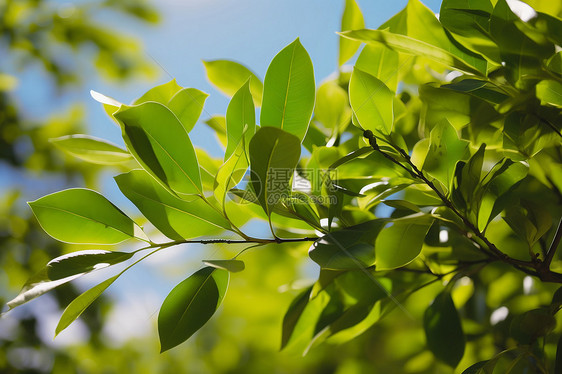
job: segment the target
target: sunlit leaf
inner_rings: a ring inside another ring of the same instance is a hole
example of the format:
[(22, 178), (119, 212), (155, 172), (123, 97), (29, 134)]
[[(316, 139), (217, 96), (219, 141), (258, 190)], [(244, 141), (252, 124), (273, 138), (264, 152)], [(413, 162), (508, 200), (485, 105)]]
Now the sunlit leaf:
[(249, 78), (250, 80), (250, 90), (254, 101), (254, 105), (258, 107), (261, 106), (263, 91), (263, 85), (260, 79), (246, 67), (236, 62), (227, 60), (214, 60), (212, 61), (203, 61), (209, 81), (218, 89), (227, 96), (232, 97)]
[(178, 85), (175, 79), (173, 79), (166, 83), (154, 87), (149, 90), (139, 98), (134, 101), (133, 104), (136, 105), (151, 101), (159, 103), (165, 105), (170, 101), (175, 94), (182, 90), (182, 87)]
[(306, 134), (313, 110), (315, 99), (315, 84), (313, 66), (308, 54), (298, 38), (275, 56), (268, 68), (264, 82), (264, 89), (262, 107), (260, 117), (260, 125), (264, 127), (269, 126), (279, 128), (297, 137), (301, 142)]
[(111, 285), (122, 273), (121, 273), (104, 281), (83, 293), (73, 300), (65, 309), (55, 329), (55, 336), (57, 335), (69, 326), (73, 322)]
[(85, 251), (73, 252), (56, 258), (50, 261), (47, 265), (47, 270), (48, 278), (52, 280), (58, 280), (78, 274), (85, 273), (119, 263), (123, 262), (131, 258), (135, 254), (132, 252), (116, 252), (97, 250), (83, 250)]
[(349, 97), (351, 106), (358, 120), (361, 127), (365, 130), (370, 130), (381, 134), (388, 135), (391, 133), (393, 124), (393, 99), (394, 95), (383, 82), (367, 73), (355, 68), (350, 79), (349, 90)]
[(128, 148), (135, 158), (143, 167), (150, 174), (173, 192), (181, 196), (196, 194), (202, 194), (202, 188), (200, 172), (196, 154), (187, 132), (183, 125), (171, 111), (163, 105), (155, 102), (147, 102), (137, 106), (129, 107), (123, 107), (114, 115), (122, 124), (123, 135)]
[(86, 135), (76, 134), (55, 138), (50, 140), (56, 147), (73, 156), (88, 162), (105, 165), (117, 165), (126, 163), (132, 160), (131, 154), (125, 150), (103, 139), (98, 138)]
[(245, 265), (243, 261), (239, 260), (235, 260), (231, 259), (232, 260), (204, 260), (203, 263), (208, 266), (218, 269), (226, 270), (233, 273), (242, 271), (245, 269)]
[(341, 127), (346, 125), (350, 122), (351, 110), (349, 106), (347, 92), (335, 82), (331, 81), (328, 81), (321, 84), (318, 89), (316, 96), (316, 105), (314, 111), (314, 118), (323, 124), (328, 129), (332, 129), (332, 133), (338, 133)]
[(450, 293), (445, 291), (436, 296), (432, 304), (426, 310), (424, 316), (424, 328), (428, 347), (437, 358), (452, 367), (456, 367), (460, 361), (464, 354), (465, 346), (465, 339), (459, 316), (451, 297)]
[[(363, 16), (360, 9), (355, 0), (346, 0), (341, 22), (341, 31), (346, 31), (351, 30), (362, 29), (365, 27)], [(338, 62), (340, 66), (349, 60), (355, 53), (360, 46), (360, 42), (355, 42), (344, 38), (340, 38), (339, 43), (339, 53)]]
[(205, 101), (208, 96), (208, 94), (194, 88), (183, 88), (174, 94), (174, 96), (170, 99), (166, 105), (176, 116), (180, 121), (187, 132), (192, 130), (203, 110)]
[(227, 142), (227, 147), (225, 152), (224, 161), (228, 160), (235, 151), (241, 141), (245, 142), (244, 151), (248, 150), (249, 144), (251, 139), (255, 133), (255, 110), (250, 91), (250, 81), (248, 81), (235, 93), (227, 109), (226, 116)]
[(543, 80), (536, 85), (536, 94), (537, 98), (541, 100), (542, 103), (552, 105), (559, 107), (562, 107), (562, 85), (560, 82), (552, 80)]
[(355, 65), (356, 68), (373, 76), (383, 82), (391, 91), (396, 91), (398, 82), (400, 62), (399, 61), (399, 54), (395, 51), (379, 43), (375, 44), (368, 44), (364, 47), (359, 56)]
[(64, 242), (82, 244), (115, 244), (134, 237), (144, 240), (148, 240), (142, 231), (131, 219), (99, 193), (91, 190), (78, 188), (60, 191), (46, 196), (29, 203), (42, 228), (51, 236), (56, 239)]
[(206, 323), (216, 311), (220, 305), (228, 287), (229, 275), (227, 271), (210, 267), (206, 267), (196, 272), (176, 286), (164, 300), (158, 316), (158, 328), (162, 353), (182, 343), (190, 337)]
[(144, 216), (159, 230), (170, 239), (179, 240), (202, 236), (217, 234), (224, 230), (229, 230), (231, 227), (229, 222), (219, 213), (200, 198), (194, 196), (191, 201), (180, 199), (171, 194), (144, 171), (140, 170), (134, 170), (128, 173), (119, 175), (115, 179), (121, 191), (130, 201), (134, 203)]

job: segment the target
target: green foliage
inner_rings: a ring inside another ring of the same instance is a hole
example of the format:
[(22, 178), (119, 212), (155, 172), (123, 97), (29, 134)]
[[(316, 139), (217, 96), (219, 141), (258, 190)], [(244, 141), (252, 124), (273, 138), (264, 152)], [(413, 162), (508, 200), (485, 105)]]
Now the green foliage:
[[(271, 60), (262, 88), (254, 74), (240, 64), (222, 60), (205, 63), (209, 80), (231, 99), (225, 115), (207, 121), (225, 147), (225, 155), (217, 161), (192, 146), (189, 132), (200, 116), (207, 94), (170, 82), (152, 89), (129, 106), (100, 94), (93, 94), (121, 127), (127, 151), (143, 170), (131, 170), (115, 178), (122, 192), (156, 228), (151, 237), (163, 234), (172, 240), (161, 244), (142, 237), (135, 223), (93, 190), (67, 190), (30, 203), (44, 229), (57, 239), (81, 243), (116, 243), (135, 236), (148, 242), (149, 255), (178, 244), (246, 245), (237, 255), (203, 261), (207, 265), (174, 288), (163, 303), (157, 322), (162, 352), (187, 340), (215, 314), (225, 295), (231, 273), (251, 270), (252, 247), (269, 245), (278, 257), (284, 248), (299, 257), (303, 245), (311, 245), (307, 256), (321, 268), (316, 282), (300, 289), (282, 321), (281, 348), (300, 353), (313, 352), (321, 343), (342, 344), (363, 334), (381, 340), (381, 370), (431, 372), (547, 372), (559, 358), (559, 297), (552, 298), (556, 284), (562, 283), (562, 262), (557, 250), (562, 237), (561, 218), (561, 76), (559, 58), (561, 20), (556, 13), (533, 12), (531, 18), (517, 16), (507, 2), (444, 0), (439, 20), (417, 0), (411, 0), (406, 8), (376, 30), (347, 30), (363, 26), (356, 2), (346, 1), (341, 36), (351, 41), (340, 44), (340, 65), (354, 55), (358, 41), (366, 44), (351, 74), (342, 72), (316, 89), (310, 56), (297, 38)], [(122, 272), (76, 298), (65, 311), (57, 332), (66, 327), (120, 276)], [(65, 263), (64, 274), (80, 274), (96, 268), (98, 256)], [(59, 139), (62, 148), (88, 161), (100, 162), (85, 157), (101, 141), (75, 142), (66, 147)], [(251, 237), (244, 226), (250, 218), (269, 223), (271, 237)], [(105, 261), (110, 264), (126, 259), (122, 253)], [(76, 223), (86, 220), (86, 229), (76, 232)], [(262, 103), (258, 127), (254, 108)], [(83, 198), (72, 197), (68, 191), (82, 191)]]

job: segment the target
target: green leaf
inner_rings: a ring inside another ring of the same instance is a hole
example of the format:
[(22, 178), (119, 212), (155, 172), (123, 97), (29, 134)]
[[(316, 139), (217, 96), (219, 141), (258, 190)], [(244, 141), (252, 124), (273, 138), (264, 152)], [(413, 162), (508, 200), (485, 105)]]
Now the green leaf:
[(218, 171), (215, 177), (214, 194), (221, 207), (224, 207), (225, 202), (228, 191), (241, 182), (248, 168), (249, 164), (244, 149), (244, 143), (239, 143), (238, 147), (230, 157), (223, 164)]
[(250, 144), (250, 167), (251, 171), (250, 182), (260, 204), (268, 216), (270, 216), (274, 206), (284, 197), (288, 197), (288, 193), (290, 189), (290, 182), (292, 178), (294, 169), (299, 159), (301, 146), (299, 139), (295, 136), (280, 129), (272, 127), (262, 127), (253, 137)]
[(369, 44), (365, 45), (358, 58), (355, 67), (360, 70), (369, 74), (383, 82), (393, 91), (396, 91), (398, 83), (400, 62), (399, 55), (397, 52), (379, 43), (375, 44)]
[[(346, 31), (350, 30), (363, 29), (365, 25), (362, 13), (355, 0), (346, 0), (341, 22), (341, 31)], [(360, 46), (360, 42), (356, 42), (343, 38), (339, 38), (339, 50), (338, 65), (341, 66), (352, 57)]]
[(558, 339), (556, 352), (555, 361), (555, 372), (557, 372), (561, 370), (562, 368), (562, 334), (559, 339)]
[(375, 263), (375, 254), (373, 246), (373, 242), (387, 221), (383, 219), (379, 219), (370, 221), (334, 232), (328, 233), (322, 237), (312, 245), (309, 251), (310, 258), (324, 269), (341, 270), (353, 269), (355, 270), (371, 266)]
[(485, 361), (481, 361), (474, 364), (469, 367), (462, 372), (462, 374), (486, 374), (482, 371), (489, 361), (487, 360)]
[(457, 207), (461, 207), (475, 213), (471, 218), (476, 218), (479, 206), (480, 199), (475, 196), (475, 192), (480, 181), (481, 177), (486, 145), (482, 144), (478, 150), (469, 160), (466, 164), (462, 162), (457, 163), (457, 170), (460, 166), (461, 171), (455, 175), (455, 179), (453, 183), (453, 189), (451, 194), (454, 202)]
[(543, 80), (536, 85), (536, 95), (539, 100), (540, 98), (542, 105), (546, 104), (555, 106), (562, 107), (562, 85), (560, 82), (552, 80)]
[(115, 165), (127, 163), (133, 159), (130, 153), (105, 140), (86, 135), (77, 134), (55, 138), (48, 140), (58, 148), (70, 155), (91, 163), (106, 165)]
[(304, 137), (308, 128), (315, 102), (315, 86), (313, 66), (308, 54), (297, 37), (294, 42), (287, 46), (275, 56), (268, 68), (264, 82), (263, 100), (260, 118), (260, 124), (263, 128), (267, 126), (276, 127), (296, 136), (301, 142)]
[(255, 110), (250, 91), (250, 81), (247, 81), (235, 94), (228, 106), (226, 116), (227, 141), (227, 145), (225, 153), (224, 160), (228, 160), (235, 151), (241, 141), (245, 142), (244, 150), (247, 151), (251, 139), (255, 133)]
[(123, 107), (113, 115), (122, 123), (123, 136), (129, 150), (144, 169), (165, 186), (181, 197), (194, 194), (203, 194), (199, 167), (195, 151), (186, 130), (173, 113), (163, 105), (155, 102), (147, 102), (137, 106), (129, 107)]
[(51, 236), (60, 241), (79, 244), (115, 244), (134, 237), (144, 241), (148, 240), (140, 228), (131, 219), (99, 193), (86, 189), (68, 189), (48, 195), (29, 203), (42, 228)]
[(164, 301), (160, 310), (158, 318), (158, 328), (162, 353), (182, 343), (190, 337), (208, 321), (216, 311), (220, 305), (228, 287), (229, 275), (227, 271), (210, 267), (205, 267), (178, 284), (169, 294)]
[(532, 344), (540, 337), (544, 336), (551, 332), (556, 326), (556, 320), (549, 309), (549, 308), (544, 307), (542, 308), (534, 309), (521, 314), (517, 315), (512, 319), (510, 327), (510, 335), (522, 344)]
[(358, 120), (361, 127), (365, 130), (370, 130), (384, 135), (388, 135), (392, 132), (393, 120), (393, 100), (394, 94), (382, 81), (356, 68), (354, 68), (349, 85), (349, 98), (352, 109)]
[(182, 90), (182, 87), (178, 85), (175, 79), (173, 79), (166, 83), (152, 88), (139, 98), (133, 102), (134, 105), (138, 105), (147, 102), (156, 102), (165, 105), (167, 105), (172, 98), (173, 98), (175, 94)]
[(205, 101), (208, 96), (208, 94), (194, 88), (183, 88), (174, 94), (167, 104), (164, 103), (176, 116), (179, 121), (180, 121), (187, 132), (189, 132), (193, 129), (203, 110)]
[(67, 254), (56, 258), (52, 260), (40, 271), (29, 279), (25, 284), (17, 297), (7, 303), (10, 310), (50, 291), (59, 286), (69, 282), (90, 272), (95, 270), (126, 261), (134, 255), (134, 253), (114, 252), (99, 250), (85, 250)]
[(215, 235), (231, 228), (230, 223), (219, 213), (200, 198), (194, 196), (191, 201), (182, 200), (171, 194), (147, 173), (141, 170), (134, 170), (125, 174), (118, 175), (115, 179), (121, 191), (130, 201), (134, 203), (141, 212), (155, 227), (172, 240), (179, 240), (202, 236)]
[(83, 293), (73, 300), (65, 309), (55, 329), (55, 336), (57, 335), (65, 329), (74, 321), (113, 283), (122, 273), (122, 272), (117, 275), (110, 278), (104, 281)]
[(330, 299), (327, 292), (323, 292), (313, 299), (309, 299), (313, 287), (309, 287), (300, 293), (292, 302), (284, 316), (282, 327), (282, 335), (281, 350), (290, 347), (301, 352), (308, 346), (315, 333), (315, 327), (321, 316), (322, 312), (328, 303)]
[(404, 35), (396, 34), (382, 30), (376, 30), (362, 29), (364, 30), (348, 31), (339, 34), (350, 39), (372, 44), (376, 43), (380, 43), (395, 51), (427, 58), (451, 68), (463, 71), (471, 74), (482, 75), (486, 72), (485, 61), (477, 58), (469, 58), (465, 61), (448, 51), (434, 45)]
[(473, 1), (461, 0), (445, 0), (442, 3), (439, 15), (439, 20), (444, 27), (453, 34), (455, 39), (459, 41), (464, 46), (471, 50), (481, 54), (490, 60), (500, 64), (501, 60), (498, 47), (491, 37), (489, 30), (489, 24), (493, 7), (492, 3), (488, 0)]
[(84, 274), (88, 272), (123, 262), (131, 258), (134, 254), (134, 252), (129, 253), (125, 252), (115, 252), (100, 250), (82, 250), (84, 251), (73, 252), (56, 258), (50, 261), (46, 267), (49, 280), (57, 280), (73, 276), (77, 274)]
[(203, 260), (204, 264), (211, 267), (228, 271), (233, 273), (236, 272), (240, 272), (245, 269), (245, 265), (243, 261), (239, 260), (235, 260), (231, 259), (232, 260)]
[(430, 134), (429, 149), (423, 165), (423, 171), (429, 174), (440, 181), (447, 189), (451, 185), (451, 181), (453, 177), (453, 172), (455, 169), (455, 164), (460, 160), (466, 157), (468, 153), (468, 146), (469, 142), (458, 138), (457, 132), (448, 120), (442, 120), (435, 125)]
[(453, 368), (457, 366), (464, 354), (465, 344), (465, 339), (459, 316), (449, 292), (444, 291), (437, 296), (432, 303), (426, 310), (424, 316), (424, 328), (426, 336), (428, 348), (432, 351), (436, 358), (444, 362)]
[(350, 122), (351, 112), (348, 102), (348, 96), (346, 91), (333, 81), (328, 81), (321, 84), (318, 89), (316, 96), (316, 105), (314, 111), (314, 118), (323, 124), (328, 129), (332, 129), (332, 136), (340, 132), (340, 130)]
[(263, 85), (260, 79), (246, 67), (236, 62), (227, 60), (215, 60), (211, 61), (203, 61), (206, 69), (207, 77), (209, 80), (216, 88), (227, 96), (232, 97), (249, 78), (250, 80), (250, 89), (254, 102), (255, 106), (260, 107), (263, 93)]
[(376, 270), (388, 270), (401, 267), (406, 265), (412, 261), (420, 254), (424, 239), (433, 221), (432, 217), (422, 213), (416, 214), (392, 220), (390, 226), (384, 227), (375, 240), (376, 266)]

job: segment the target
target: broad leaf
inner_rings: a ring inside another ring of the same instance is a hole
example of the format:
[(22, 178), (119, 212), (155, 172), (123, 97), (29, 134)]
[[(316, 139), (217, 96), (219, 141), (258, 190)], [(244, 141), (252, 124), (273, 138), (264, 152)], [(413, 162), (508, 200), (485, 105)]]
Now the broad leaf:
[(60, 191), (46, 196), (29, 203), (42, 228), (51, 236), (60, 241), (81, 244), (115, 244), (134, 237), (143, 240), (147, 240), (146, 236), (142, 231), (131, 219), (99, 193), (91, 190), (78, 188)]
[(153, 102), (147, 102), (137, 106), (129, 107), (122, 107), (114, 116), (122, 125), (123, 136), (129, 150), (146, 171), (179, 196), (198, 194), (202, 195), (202, 188), (200, 172), (196, 154), (187, 132), (183, 125), (169, 109), (161, 104)]
[(184, 88), (176, 92), (166, 105), (176, 116), (180, 121), (187, 132), (192, 130), (200, 116), (203, 110), (205, 101), (208, 96), (208, 94), (194, 88)]
[(123, 262), (131, 258), (135, 252), (116, 252), (100, 250), (84, 250), (82, 251), (74, 252), (55, 258), (46, 265), (48, 278), (51, 280), (57, 280), (72, 276), (77, 274), (81, 274)]
[(158, 328), (162, 353), (182, 343), (190, 337), (206, 323), (216, 311), (220, 305), (228, 287), (229, 275), (227, 271), (210, 267), (205, 267), (178, 284), (167, 296), (163, 303), (158, 316)]
[(290, 183), (292, 178), (294, 169), (300, 157), (300, 142), (297, 137), (280, 129), (272, 127), (262, 127), (253, 137), (250, 144), (250, 167), (251, 171), (250, 182), (260, 204), (269, 217), (274, 207), (281, 199), (289, 196)]
[(328, 233), (322, 237), (312, 245), (309, 251), (309, 257), (324, 269), (342, 270), (351, 269), (355, 270), (371, 266), (375, 263), (375, 254), (373, 244), (375, 239), (386, 223), (386, 220), (380, 219), (370, 221), (334, 232)]
[[(346, 31), (350, 30), (363, 29), (365, 25), (362, 13), (355, 0), (346, 0), (341, 22), (341, 31)], [(339, 38), (339, 52), (338, 63), (340, 67), (342, 65), (352, 57), (360, 46), (360, 42), (356, 42), (343, 38)]]
[(136, 205), (141, 212), (155, 227), (172, 240), (179, 240), (208, 235), (214, 235), (231, 228), (230, 223), (219, 213), (200, 198), (194, 196), (191, 201), (180, 199), (171, 194), (144, 171), (140, 170), (134, 170), (128, 173), (119, 175), (115, 179), (120, 189), (125, 196)]
[(370, 130), (377, 133), (387, 135), (391, 134), (393, 123), (393, 100), (394, 94), (383, 82), (369, 74), (355, 68), (352, 74), (349, 85), (349, 98), (352, 109), (357, 118), (361, 127), (365, 130)]
[(264, 82), (264, 90), (260, 121), (262, 127), (270, 126), (279, 128), (297, 137), (301, 142), (306, 134), (314, 106), (315, 98), (315, 86), (313, 66), (308, 54), (298, 38), (275, 56), (268, 68)]
[(214, 60), (212, 61), (203, 61), (206, 69), (207, 77), (214, 86), (227, 96), (232, 97), (246, 81), (250, 80), (250, 89), (254, 102), (255, 106), (260, 107), (263, 93), (263, 85), (260, 79), (246, 67), (236, 62), (227, 60)]
[(131, 154), (125, 150), (105, 140), (86, 135), (77, 134), (51, 139), (50, 140), (56, 147), (73, 156), (91, 163), (106, 165), (117, 165), (126, 163), (132, 160)]
[(465, 339), (459, 316), (449, 292), (445, 291), (436, 296), (432, 304), (426, 310), (424, 316), (424, 328), (428, 347), (437, 358), (453, 368), (457, 366), (464, 354), (465, 344)]
[(453, 127), (448, 120), (442, 120), (435, 125), (430, 134), (429, 145), (429, 149), (424, 162), (422, 170), (439, 180), (447, 189), (451, 185), (456, 162), (467, 157), (469, 141), (459, 139), (457, 132)]
[(387, 270), (401, 267), (406, 265), (415, 259), (420, 254), (424, 239), (433, 221), (431, 217), (422, 213), (413, 215), (393, 220), (392, 219), (391, 223), (380, 232), (375, 241), (376, 265), (376, 270)]
[(400, 66), (399, 54), (395, 51), (379, 43), (375, 44), (366, 44), (359, 56), (355, 65), (356, 68), (373, 76), (383, 82), (391, 91), (396, 91), (398, 83), (399, 71)]
[(228, 160), (235, 151), (241, 141), (246, 145), (242, 148), (247, 151), (251, 139), (255, 133), (255, 110), (250, 91), (250, 81), (247, 81), (235, 94), (227, 108), (226, 117), (227, 143), (224, 160)]
[(351, 110), (348, 103), (348, 96), (346, 91), (333, 81), (328, 81), (321, 84), (318, 89), (316, 96), (316, 105), (314, 111), (314, 118), (323, 124), (328, 129), (332, 129), (332, 136), (340, 132), (340, 130), (350, 122), (351, 114)]

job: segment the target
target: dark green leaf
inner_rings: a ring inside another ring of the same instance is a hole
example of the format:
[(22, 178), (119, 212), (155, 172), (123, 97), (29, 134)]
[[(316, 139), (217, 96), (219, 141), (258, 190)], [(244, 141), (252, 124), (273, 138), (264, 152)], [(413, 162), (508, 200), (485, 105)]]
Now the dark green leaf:
[(229, 275), (227, 271), (210, 267), (205, 267), (178, 284), (165, 299), (160, 310), (158, 318), (158, 328), (162, 353), (182, 343), (190, 337), (206, 323), (216, 311), (220, 305), (228, 287)]
[(115, 244), (134, 237), (143, 240), (148, 240), (140, 228), (131, 219), (99, 193), (91, 190), (78, 188), (60, 191), (43, 197), (30, 203), (29, 204), (43, 229), (51, 236), (56, 239), (64, 242), (82, 244)]
[(450, 293), (445, 291), (436, 296), (433, 302), (426, 310), (424, 316), (424, 328), (428, 347), (437, 358), (452, 367), (456, 367), (464, 355), (465, 343), (465, 339), (459, 316), (452, 299)]
[(301, 142), (307, 131), (315, 101), (315, 92), (314, 73), (312, 63), (308, 54), (298, 39), (278, 53), (272, 61), (267, 71), (264, 83), (263, 100), (259, 124), (263, 127), (269, 126), (279, 128), (296, 136)]

